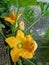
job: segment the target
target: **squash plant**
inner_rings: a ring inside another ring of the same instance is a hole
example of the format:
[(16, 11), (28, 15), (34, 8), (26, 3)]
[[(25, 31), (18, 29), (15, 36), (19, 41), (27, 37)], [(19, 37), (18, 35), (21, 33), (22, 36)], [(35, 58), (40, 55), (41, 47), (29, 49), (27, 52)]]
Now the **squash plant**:
[[(30, 1), (26, 0), (13, 0), (15, 1), (11, 0), (5, 0), (7, 1), (3, 0), (1, 1), (0, 2), (0, 13), (1, 11), (0, 16), (0, 22), (1, 20), (0, 29), (0, 34), (3, 36), (5, 43), (6, 41), (5, 46), (7, 57), (8, 65), (17, 65), (15, 64), (22, 65), (37, 65), (37, 64), (36, 60), (32, 59), (31, 59), (34, 55), (34, 53), (37, 48), (37, 46), (39, 48), (49, 48), (49, 46), (44, 45), (46, 46), (42, 45), (44, 46), (39, 46), (39, 47), (38, 46), (36, 42), (36, 38), (33, 39), (31, 34), (30, 36), (30, 32), (28, 35), (28, 30), (29, 30), (37, 23), (38, 23), (41, 18), (48, 15), (49, 17), (49, 10), (48, 12), (49, 3), (36, 2), (38, 1), (36, 0), (28, 0)], [(41, 15), (36, 21), (34, 18), (34, 9), (33, 9), (30, 7), (31, 5), (40, 6), (41, 10)], [(31, 22), (31, 25), (27, 28), (25, 30), (24, 24), (26, 23), (22, 22), (24, 21), (18, 22), (19, 18), (20, 17), (22, 16), (25, 21), (29, 22), (29, 25)], [(49, 26), (46, 32), (46, 35), (42, 38), (44, 39), (48, 39), (49, 41), (49, 32), (48, 34), (49, 30)], [(17, 11), (16, 10), (16, 14), (12, 8), (13, 11), (9, 11), (9, 10), (12, 5), (14, 6)], [(20, 14), (20, 11), (19, 13), (21, 7), (25, 8), (24, 9), (22, 14)], [(19, 48), (23, 49), (24, 50), (19, 50), (21, 49)], [(17, 49), (18, 47), (19, 49)], [(19, 57), (20, 55), (20, 59)]]

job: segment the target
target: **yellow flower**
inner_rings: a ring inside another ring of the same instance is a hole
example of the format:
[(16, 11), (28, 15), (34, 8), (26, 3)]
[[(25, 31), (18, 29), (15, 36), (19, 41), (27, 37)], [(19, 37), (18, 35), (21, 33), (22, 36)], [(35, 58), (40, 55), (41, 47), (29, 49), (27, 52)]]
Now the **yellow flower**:
[(33, 58), (34, 54), (34, 52), (37, 48), (37, 44), (36, 43), (30, 35), (26, 35), (25, 37), (24, 33), (20, 30), (18, 30), (17, 33), (16, 37), (12, 36), (8, 38), (5, 39), (6, 43), (10, 46), (11, 49), (10, 54), (11, 57), (13, 62), (17, 62), (20, 56), (21, 57), (25, 59), (28, 59)]
[[(16, 16), (13, 11), (11, 12), (9, 17), (4, 16), (3, 19), (4, 17), (6, 22), (7, 21), (13, 25), (15, 23), (16, 17)], [(21, 15), (22, 14), (20, 14), (19, 13), (17, 18), (18, 20)]]
[(19, 28), (20, 30), (24, 30), (25, 29), (24, 24), (24, 22), (22, 20), (19, 24)]

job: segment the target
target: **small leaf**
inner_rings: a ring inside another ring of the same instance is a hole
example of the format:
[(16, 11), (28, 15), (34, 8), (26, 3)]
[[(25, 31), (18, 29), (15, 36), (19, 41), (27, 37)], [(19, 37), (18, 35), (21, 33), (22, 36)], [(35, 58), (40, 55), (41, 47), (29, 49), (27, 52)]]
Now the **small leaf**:
[(6, 27), (2, 24), (0, 24), (0, 32), (2, 32), (2, 28), (4, 28)]
[(2, 24), (0, 24), (0, 28), (4, 28), (6, 27)]

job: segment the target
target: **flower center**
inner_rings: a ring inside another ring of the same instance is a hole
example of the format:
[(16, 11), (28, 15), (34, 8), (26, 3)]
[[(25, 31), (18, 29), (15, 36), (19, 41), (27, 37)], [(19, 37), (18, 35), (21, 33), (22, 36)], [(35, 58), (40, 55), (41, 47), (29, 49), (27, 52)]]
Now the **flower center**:
[(17, 46), (20, 50), (23, 46), (23, 43), (21, 42), (17, 44)]

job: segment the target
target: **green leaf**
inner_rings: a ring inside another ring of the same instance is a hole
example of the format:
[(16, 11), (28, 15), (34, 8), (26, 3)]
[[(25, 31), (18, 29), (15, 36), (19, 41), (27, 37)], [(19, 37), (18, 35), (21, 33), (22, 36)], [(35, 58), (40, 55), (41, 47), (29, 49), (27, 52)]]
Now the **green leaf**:
[(37, 65), (37, 64), (36, 60), (32, 59), (33, 60), (26, 59), (26, 60), (28, 63), (28, 65)]
[(34, 12), (33, 8), (29, 7), (31, 6), (27, 6), (24, 8), (23, 15), (24, 20), (26, 20), (28, 22), (33, 22), (34, 20)]
[(4, 28), (6, 27), (2, 24), (0, 24), (0, 33), (3, 37), (4, 39), (5, 37), (5, 36), (3, 32), (2, 28)]
[(49, 3), (45, 3), (44, 8), (42, 14), (45, 13), (44, 15), (45, 17), (48, 12)]
[(4, 28), (6, 27), (2, 24), (0, 24), (0, 28)]
[(46, 14), (46, 16), (49, 16), (49, 10)]
[(48, 38), (49, 40), (49, 25), (46, 32), (45, 38)]
[(42, 12), (44, 8), (44, 4), (46, 3), (38, 2), (39, 5), (41, 9), (41, 13)]
[(9, 13), (9, 8), (11, 4), (10, 4), (9, 0), (4, 1), (6, 0), (1, 0), (0, 3), (0, 16), (5, 13)]
[(0, 32), (2, 32), (2, 28), (4, 28), (6, 27), (2, 24), (0, 24)]

